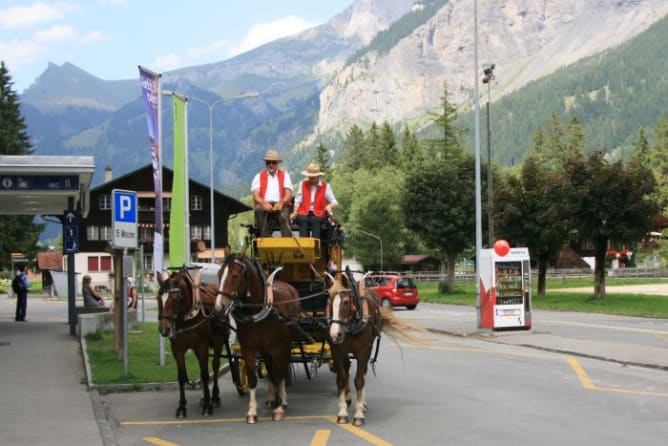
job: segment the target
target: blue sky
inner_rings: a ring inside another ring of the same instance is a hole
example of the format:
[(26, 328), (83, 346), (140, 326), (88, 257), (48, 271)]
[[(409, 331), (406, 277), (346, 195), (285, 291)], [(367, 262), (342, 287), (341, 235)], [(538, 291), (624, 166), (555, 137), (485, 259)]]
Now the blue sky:
[(102, 79), (111, 80), (138, 78), (137, 65), (142, 65), (159, 73), (182, 67), (224, 60), (265, 43), (323, 23), (352, 4), (354, 0), (246, 0), (238, 1), (216, 0), (60, 0), (0, 0), (0, 60), (5, 62), (14, 83), (14, 90), (21, 94), (46, 68), (49, 61), (59, 65), (69, 62)]

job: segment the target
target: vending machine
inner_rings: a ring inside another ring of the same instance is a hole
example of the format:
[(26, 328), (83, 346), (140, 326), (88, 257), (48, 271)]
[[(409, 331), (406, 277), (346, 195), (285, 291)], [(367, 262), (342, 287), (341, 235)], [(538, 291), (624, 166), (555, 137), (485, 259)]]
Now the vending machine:
[(480, 328), (501, 329), (531, 329), (531, 275), (530, 260), (528, 248), (519, 247), (506, 249), (482, 249), (480, 253), (480, 277), (479, 322)]

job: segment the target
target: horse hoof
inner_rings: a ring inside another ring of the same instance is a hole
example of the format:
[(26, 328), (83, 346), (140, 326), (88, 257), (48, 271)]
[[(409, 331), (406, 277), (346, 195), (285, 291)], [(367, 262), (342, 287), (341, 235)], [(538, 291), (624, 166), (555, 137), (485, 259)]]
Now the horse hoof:
[(186, 410), (184, 409), (177, 409), (176, 414), (176, 418), (186, 418)]
[(274, 412), (272, 416), (272, 420), (275, 421), (283, 421), (285, 418), (285, 413), (283, 412)]
[(353, 421), (353, 425), (357, 427), (363, 426), (365, 423), (365, 419), (363, 418), (354, 418)]
[(247, 415), (246, 420), (247, 424), (256, 424), (257, 422), (257, 416), (255, 415)]
[(349, 418), (346, 416), (338, 416), (337, 419), (337, 424), (345, 424), (349, 423)]
[(209, 416), (213, 415), (213, 409), (210, 405), (209, 407), (203, 409), (202, 412), (202, 416)]

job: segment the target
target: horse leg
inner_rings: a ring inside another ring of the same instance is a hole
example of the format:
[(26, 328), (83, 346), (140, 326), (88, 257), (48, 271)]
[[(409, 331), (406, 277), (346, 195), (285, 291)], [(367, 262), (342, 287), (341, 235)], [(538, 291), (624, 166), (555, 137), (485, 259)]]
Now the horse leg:
[(221, 405), (220, 395), (218, 383), (218, 374), (220, 367), (220, 362), (222, 351), (222, 342), (217, 342), (214, 346), (212, 363), (213, 375), (213, 382), (211, 398), (212, 407), (219, 408)]
[(208, 357), (209, 349), (208, 342), (201, 345), (203, 346), (198, 347), (196, 355), (198, 359), (200, 370), (200, 377), (202, 385), (203, 397), (201, 407), (202, 405), (202, 416), (213, 415), (213, 408), (211, 402), (209, 386)]
[(336, 380), (339, 399), (338, 405), (337, 422), (339, 424), (345, 424), (349, 422), (348, 410), (349, 400), (348, 400), (350, 391), (349, 388), (349, 361), (346, 354), (337, 348), (332, 350), (332, 357), (337, 376)]
[(257, 387), (256, 360), (256, 350), (245, 350), (242, 343), (242, 355), (244, 359), (249, 391), (249, 407), (246, 416), (246, 422), (249, 424), (256, 424), (258, 419), (257, 412), (256, 387)]
[(177, 408), (175, 416), (178, 418), (185, 418), (187, 415), (185, 391), (185, 385), (188, 379), (187, 376), (185, 362), (185, 357), (183, 352), (179, 353), (175, 353), (181, 349), (175, 348), (172, 344), (172, 350), (174, 353), (174, 357), (177, 364), (177, 374), (179, 386), (179, 404)]
[(364, 389), (365, 383), (365, 376), (367, 371), (369, 359), (371, 354), (371, 346), (365, 351), (360, 353), (357, 358), (356, 373), (354, 381), (356, 391), (355, 412), (353, 418), (353, 426), (362, 426), (365, 422), (365, 412), (367, 408)]

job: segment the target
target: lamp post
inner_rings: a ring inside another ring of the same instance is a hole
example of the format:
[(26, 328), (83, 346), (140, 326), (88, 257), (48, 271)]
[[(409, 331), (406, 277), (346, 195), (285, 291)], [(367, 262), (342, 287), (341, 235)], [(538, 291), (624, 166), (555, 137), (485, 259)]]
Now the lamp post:
[(369, 233), (363, 230), (360, 229), (357, 231), (368, 236), (374, 238), (379, 241), (380, 249), (380, 269), (382, 272), (383, 268), (383, 254), (382, 241), (380, 237), (374, 234)]
[(493, 204), (492, 166), (491, 145), (491, 120), (491, 83), (495, 78), (494, 74), (495, 64), (492, 64), (483, 70), (484, 75), (482, 79), (483, 84), (487, 84), (488, 88), (488, 98), (486, 106), (487, 130), (487, 157), (488, 163), (487, 170), (488, 192), (488, 226), (489, 248), (493, 247), (494, 239)]
[(215, 263), (215, 215), (214, 192), (214, 173), (213, 150), (213, 113), (214, 109), (217, 105), (234, 101), (239, 99), (252, 98), (259, 96), (260, 95), (256, 92), (246, 94), (230, 98), (226, 98), (218, 100), (212, 103), (206, 101), (195, 97), (189, 96), (188, 99), (197, 102), (201, 103), (207, 106), (209, 110), (209, 147), (210, 169), (209, 175), (210, 189), (210, 227), (211, 249), (211, 263)]

